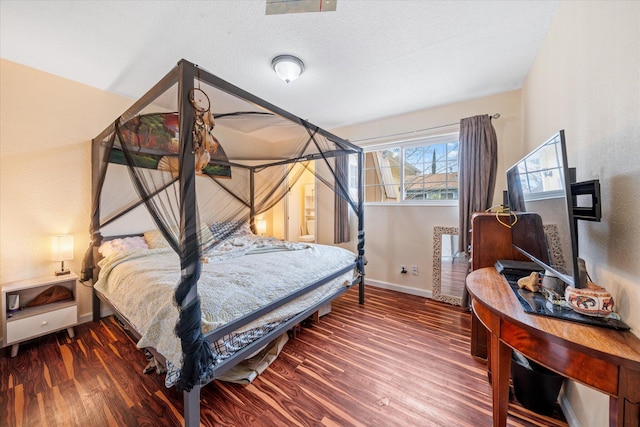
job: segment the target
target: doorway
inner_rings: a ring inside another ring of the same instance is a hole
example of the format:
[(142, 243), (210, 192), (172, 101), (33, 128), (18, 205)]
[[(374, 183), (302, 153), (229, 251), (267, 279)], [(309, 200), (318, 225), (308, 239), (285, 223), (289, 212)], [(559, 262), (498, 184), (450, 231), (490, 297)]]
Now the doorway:
[[(311, 162), (295, 184), (292, 187), (287, 196), (287, 239), (293, 241), (316, 242), (316, 188), (315, 177), (313, 172), (314, 164)], [(295, 167), (303, 168), (302, 164)]]

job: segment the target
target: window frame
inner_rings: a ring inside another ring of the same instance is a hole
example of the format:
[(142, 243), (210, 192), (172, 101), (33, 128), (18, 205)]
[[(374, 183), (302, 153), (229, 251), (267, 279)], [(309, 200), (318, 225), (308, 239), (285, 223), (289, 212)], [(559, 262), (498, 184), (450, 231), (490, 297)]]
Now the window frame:
[[(411, 148), (442, 144), (452, 142), (452, 138), (459, 143), (459, 130), (428, 135), (415, 138), (390, 141), (379, 143), (375, 143), (363, 146), (365, 156), (369, 153), (389, 149), (400, 148), (400, 162), (399, 169), (401, 188), (400, 201), (366, 201), (366, 194), (364, 204), (366, 206), (459, 206), (459, 199), (440, 199), (436, 200), (430, 199), (422, 199), (418, 200), (412, 199), (406, 200), (406, 191), (404, 183), (405, 175), (405, 150)], [(367, 183), (365, 178), (364, 188), (366, 193)], [(378, 186), (383, 186), (386, 184), (382, 183)]]

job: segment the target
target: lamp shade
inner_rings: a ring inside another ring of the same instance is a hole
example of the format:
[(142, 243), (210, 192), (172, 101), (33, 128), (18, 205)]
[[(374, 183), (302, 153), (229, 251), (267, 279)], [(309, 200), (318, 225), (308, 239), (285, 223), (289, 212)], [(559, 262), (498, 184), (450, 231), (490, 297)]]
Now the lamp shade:
[(52, 261), (64, 261), (73, 259), (74, 245), (74, 239), (72, 235), (55, 235), (57, 236), (52, 236), (51, 241)]
[(297, 57), (290, 55), (279, 55), (272, 60), (272, 66), (278, 77), (288, 83), (298, 78), (300, 74), (304, 71), (304, 63)]
[(259, 235), (263, 235), (266, 233), (267, 229), (267, 221), (263, 219), (260, 219), (256, 221), (256, 225), (257, 231)]

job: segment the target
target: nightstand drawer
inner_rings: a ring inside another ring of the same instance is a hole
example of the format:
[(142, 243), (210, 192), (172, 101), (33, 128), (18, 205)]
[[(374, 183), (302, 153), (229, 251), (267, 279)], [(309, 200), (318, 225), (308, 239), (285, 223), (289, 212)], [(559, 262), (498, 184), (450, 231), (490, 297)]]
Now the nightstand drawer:
[(45, 334), (51, 332), (73, 326), (77, 323), (77, 306), (73, 305), (68, 307), (24, 318), (12, 321), (8, 321), (6, 325), (6, 332), (5, 343), (9, 344)]

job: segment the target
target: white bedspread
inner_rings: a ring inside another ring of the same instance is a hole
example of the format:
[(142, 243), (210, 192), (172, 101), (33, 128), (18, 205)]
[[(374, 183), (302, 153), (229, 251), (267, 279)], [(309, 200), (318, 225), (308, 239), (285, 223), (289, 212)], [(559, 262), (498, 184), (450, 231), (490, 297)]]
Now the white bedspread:
[[(284, 296), (353, 262), (356, 257), (352, 252), (337, 247), (321, 245), (294, 243), (256, 237), (233, 238), (205, 254), (198, 289), (202, 307), (202, 330), (206, 333), (255, 311), (269, 302)], [(95, 286), (132, 324), (143, 335), (137, 347), (153, 347), (175, 366), (181, 366), (181, 352), (180, 341), (173, 331), (179, 315), (173, 295), (180, 277), (178, 256), (169, 248), (118, 252), (100, 261), (100, 277)], [(336, 279), (245, 326), (236, 332), (252, 329), (263, 323), (281, 321), (294, 315), (334, 293), (339, 288), (351, 282), (355, 275), (352, 271)]]

